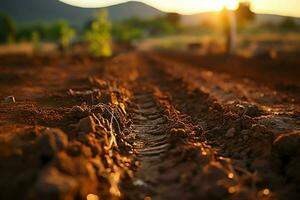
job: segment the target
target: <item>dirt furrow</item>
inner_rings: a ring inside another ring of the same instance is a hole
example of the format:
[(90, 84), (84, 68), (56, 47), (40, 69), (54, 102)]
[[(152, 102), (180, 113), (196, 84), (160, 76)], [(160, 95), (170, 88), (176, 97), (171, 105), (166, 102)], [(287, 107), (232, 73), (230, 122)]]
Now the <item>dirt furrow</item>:
[[(17, 77), (18, 81), (8, 90), (6, 78), (0, 85), (2, 98), (13, 93), (16, 102), (1, 102), (0, 109), (1, 135), (0, 142), (1, 176), (0, 185), (3, 189), (0, 195), (0, 199), (122, 199), (134, 200), (149, 199), (158, 200), (181, 199), (187, 200), (192, 199), (214, 200), (227, 199), (237, 200), (300, 199), (300, 169), (300, 112), (297, 98), (278, 92), (274, 93), (272, 87), (261, 87), (251, 81), (244, 81), (234, 75), (226, 76), (215, 71), (210, 72), (203, 70), (193, 62), (189, 65), (172, 57), (167, 57), (156, 52), (131, 52), (103, 60), (70, 58), (66, 60), (59, 58), (33, 58), (25, 73), (19, 65), (3, 66), (9, 76)], [(296, 92), (297, 88), (286, 87)]]
[(134, 191), (143, 191), (142, 193), (138, 192), (139, 193), (138, 197), (134, 195), (129, 198), (134, 199), (142, 199), (147, 196), (151, 196), (158, 192), (159, 188), (158, 182), (159, 172), (158, 164), (159, 164), (170, 147), (169, 140), (167, 120), (161, 111), (161, 108), (155, 100), (153, 96), (150, 92), (144, 91), (146, 92), (140, 92), (134, 95), (133, 104), (131, 110), (131, 115), (133, 123), (129, 128), (130, 132), (134, 133), (133, 147), (136, 152), (137, 158), (140, 164), (140, 166), (134, 176), (133, 180), (133, 184), (135, 187)]
[[(197, 128), (188, 120), (186, 116), (174, 108), (171, 101), (164, 99), (166, 98), (159, 88), (152, 85), (148, 85), (147, 81), (154, 81), (152, 80), (146, 80), (140, 85), (149, 86), (150, 89), (143, 92), (134, 94), (131, 105), (129, 109), (129, 115), (133, 122), (129, 128), (130, 137), (129, 143), (133, 144), (136, 159), (139, 163), (130, 184), (125, 183), (122, 191), (125, 199), (145, 199), (147, 196), (149, 199), (160, 200), (176, 199), (178, 196), (182, 199), (219, 199), (231, 195), (232, 191), (240, 187), (238, 184), (237, 178), (228, 160), (223, 160), (216, 157), (213, 149), (202, 142), (192, 142), (191, 138), (186, 136), (196, 136)], [(205, 181), (205, 187), (198, 186)], [(138, 91), (142, 91), (139, 87)]]
[[(191, 141), (194, 145), (196, 142), (211, 144), (211, 150), (215, 151), (215, 156), (222, 159), (224, 157), (230, 161), (230, 166), (237, 175), (240, 185), (233, 190), (228, 190), (234, 194), (229, 199), (283, 199), (287, 196), (291, 199), (298, 199), (296, 194), (298, 179), (298, 173), (293, 166), (299, 161), (295, 157), (290, 165), (282, 158), (282, 154), (290, 156), (295, 155), (285, 150), (289, 145), (288, 141), (293, 137), (298, 137), (299, 131), (299, 126), (295, 124), (300, 120), (295, 110), (291, 115), (287, 109), (284, 114), (273, 115), (260, 109), (258, 105), (239, 100), (226, 104), (215, 99), (212, 94), (203, 90), (201, 84), (196, 82), (183, 72), (190, 70), (180, 63), (176, 64), (165, 59), (151, 54), (144, 54), (145, 64), (143, 70), (147, 72), (148, 76), (153, 78), (148, 79), (151, 84), (156, 86), (167, 95), (170, 100), (172, 106), (178, 111), (185, 114), (188, 121), (198, 126), (202, 134), (200, 138), (193, 139), (193, 133), (188, 133), (187, 141)], [(289, 171), (282, 166), (288, 165), (290, 171), (285, 173), (295, 174), (295, 177), (283, 175), (282, 171)], [(262, 122), (260, 118), (265, 118), (267, 122)], [(291, 133), (282, 135), (283, 131)], [(288, 119), (283, 122), (280, 119)], [(278, 151), (279, 147), (283, 152)], [(281, 186), (287, 182), (286, 186)]]

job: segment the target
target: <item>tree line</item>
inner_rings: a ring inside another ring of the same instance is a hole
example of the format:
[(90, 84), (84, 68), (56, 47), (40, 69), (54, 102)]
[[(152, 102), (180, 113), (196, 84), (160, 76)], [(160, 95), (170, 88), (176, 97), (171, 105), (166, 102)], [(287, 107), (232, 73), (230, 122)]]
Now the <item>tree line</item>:
[(60, 20), (51, 23), (39, 22), (28, 25), (22, 25), (18, 26), (14, 19), (9, 16), (4, 14), (0, 14), (0, 43), (9, 43), (32, 42), (34, 47), (38, 48), (38, 43), (42, 41), (45, 42), (55, 42), (60, 44), (61, 48), (65, 51), (69, 51), (70, 44), (74, 39), (82, 41), (86, 41), (90, 43), (90, 50), (96, 55), (110, 55), (111, 51), (109, 47), (109, 41), (114, 40), (118, 42), (129, 43), (134, 40), (149, 36), (155, 36), (176, 33), (180, 28), (180, 15), (176, 13), (169, 13), (164, 16), (152, 18), (153, 19), (142, 19), (135, 17), (111, 24), (108, 19), (106, 10), (100, 10), (95, 16), (95, 18), (89, 21), (81, 28), (77, 28), (69, 24), (69, 22), (65, 20)]

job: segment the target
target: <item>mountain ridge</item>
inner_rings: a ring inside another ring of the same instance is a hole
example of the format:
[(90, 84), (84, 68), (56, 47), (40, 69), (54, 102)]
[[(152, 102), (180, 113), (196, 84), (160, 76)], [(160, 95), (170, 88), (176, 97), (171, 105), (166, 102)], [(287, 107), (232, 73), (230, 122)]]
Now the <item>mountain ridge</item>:
[[(49, 0), (45, 1), (37, 0), (28, 0), (24, 1), (16, 0), (1, 0), (0, 11), (11, 16), (20, 24), (28, 24), (40, 21), (45, 21), (50, 22), (61, 19), (66, 19), (73, 25), (80, 27), (92, 19), (95, 12), (102, 8), (82, 8), (69, 5), (57, 0)], [(114, 22), (136, 16), (143, 19), (151, 18), (157, 16), (161, 16), (165, 14), (165, 12), (147, 4), (136, 1), (130, 1), (105, 7), (108, 11), (110, 20)], [(206, 12), (189, 15), (182, 15), (182, 23), (188, 25), (199, 25), (203, 21), (212, 18), (214, 12)], [(260, 23), (272, 22), (279, 23), (285, 16), (266, 14), (257, 14), (257, 22)], [(300, 25), (300, 18), (295, 18), (296, 22)]]
[[(19, 0), (1, 0), (0, 8), (0, 12), (8, 15), (15, 19), (19, 24), (25, 24), (32, 23), (40, 21), (47, 21), (49, 22), (61, 19), (65, 19), (69, 21), (73, 25), (78, 26), (82, 26), (88, 21), (93, 18), (96, 12), (102, 8), (82, 8), (69, 5), (57, 0), (47, 0), (47, 2), (39, 0), (28, 0), (20, 2)], [(117, 21), (130, 18), (136, 16), (143, 19), (150, 18), (156, 16), (162, 15), (165, 13), (157, 9), (142, 2), (132, 1), (122, 3), (105, 7), (108, 11), (109, 15), (109, 19), (112, 21)]]

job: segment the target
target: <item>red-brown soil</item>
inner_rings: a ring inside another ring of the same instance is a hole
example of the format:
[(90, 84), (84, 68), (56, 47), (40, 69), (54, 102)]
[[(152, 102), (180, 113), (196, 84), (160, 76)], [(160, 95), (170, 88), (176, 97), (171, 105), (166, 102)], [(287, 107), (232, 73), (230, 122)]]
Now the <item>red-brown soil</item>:
[[(75, 56), (53, 56), (31, 57), (21, 55), (1, 56), (0, 64), (0, 122), (0, 199), (160, 199), (299, 199), (300, 166), (300, 72), (298, 68), (300, 62), (297, 56), (287, 56), (273, 60), (267, 58), (249, 59), (221, 55), (207, 56), (199, 56), (182, 53), (131, 52), (104, 59)], [(7, 97), (12, 95), (16, 102)]]

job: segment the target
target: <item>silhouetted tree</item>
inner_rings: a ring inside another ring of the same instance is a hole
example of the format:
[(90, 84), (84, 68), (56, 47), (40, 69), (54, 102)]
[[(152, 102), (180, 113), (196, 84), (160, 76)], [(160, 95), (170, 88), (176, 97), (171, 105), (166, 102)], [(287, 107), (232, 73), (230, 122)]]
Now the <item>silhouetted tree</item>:
[(49, 35), (51, 34), (51, 31), (48, 24), (42, 23), (37, 23), (24, 27), (20, 28), (17, 33), (17, 39), (23, 41), (32, 41), (32, 33), (34, 32), (39, 35), (39, 38), (45, 40), (45, 39), (49, 39)]
[(280, 28), (285, 30), (289, 30), (293, 31), (298, 29), (299, 28), (294, 19), (290, 17), (287, 17), (283, 19), (279, 26)]
[(235, 11), (230, 11), (226, 8), (223, 9), (221, 16), (222, 16), (222, 20), (221, 20), (223, 28), (223, 32), (224, 32), (226, 39), (226, 52), (231, 54), (235, 54), (236, 48), (237, 33), (237, 29), (241, 29), (242, 28), (250, 22), (254, 20), (255, 16), (255, 14), (251, 11), (250, 7), (250, 3), (246, 2), (241, 2), (239, 5), (238, 9)]
[(242, 28), (255, 19), (255, 13), (251, 11), (251, 7), (250, 3), (246, 2), (243, 2), (239, 3), (238, 9), (234, 12), (236, 13), (237, 23), (240, 30)]
[(16, 36), (16, 26), (14, 20), (10, 17), (6, 15), (2, 14), (0, 14), (0, 42), (3, 43), (7, 42), (14, 41)]
[(230, 13), (228, 12), (230, 12), (225, 6), (224, 8), (221, 12), (221, 17), (222, 29), (225, 36), (225, 43), (226, 53), (229, 53), (230, 51), (230, 47), (232, 46), (230, 46), (232, 41), (231, 32), (230, 19), (230, 15), (229, 17)]
[(179, 28), (180, 25), (181, 15), (177, 13), (171, 12), (169, 13), (167, 13), (166, 16), (166, 20), (175, 28)]

